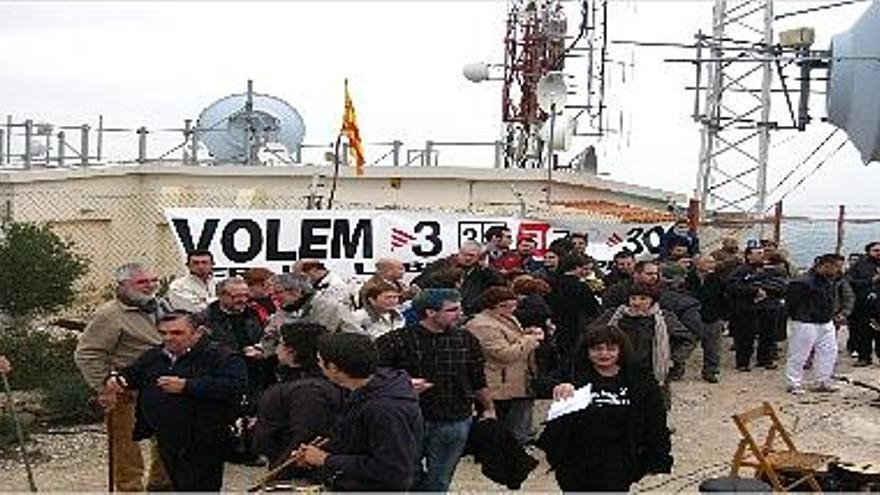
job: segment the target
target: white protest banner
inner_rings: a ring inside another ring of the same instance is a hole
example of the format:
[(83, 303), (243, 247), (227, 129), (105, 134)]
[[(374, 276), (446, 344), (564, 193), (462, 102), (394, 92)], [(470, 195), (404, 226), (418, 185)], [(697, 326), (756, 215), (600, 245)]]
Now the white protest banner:
[(216, 274), (221, 277), (242, 273), (252, 267), (265, 267), (277, 272), (287, 272), (298, 259), (322, 260), (329, 269), (344, 277), (359, 277), (371, 275), (377, 258), (390, 257), (402, 260), (410, 273), (419, 273), (429, 262), (454, 253), (464, 241), (482, 241), (484, 232), (491, 226), (500, 225), (511, 229), (515, 239), (526, 235), (537, 240), (539, 256), (553, 240), (575, 232), (587, 233), (589, 237), (588, 254), (601, 261), (609, 261), (614, 253), (625, 248), (637, 253), (656, 253), (665, 225), (627, 224), (569, 221), (562, 223), (507, 217), (474, 216), (444, 213), (366, 210), (265, 210), (211, 208), (171, 208), (164, 212), (173, 230), (183, 259), (186, 253), (195, 249), (207, 249), (214, 255)]

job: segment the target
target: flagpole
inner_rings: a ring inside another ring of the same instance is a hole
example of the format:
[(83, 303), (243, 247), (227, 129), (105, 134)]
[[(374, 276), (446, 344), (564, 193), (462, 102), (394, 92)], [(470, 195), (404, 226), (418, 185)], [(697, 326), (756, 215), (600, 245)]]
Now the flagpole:
[(327, 204), (327, 209), (331, 210), (333, 206), (340, 170), (340, 162), (339, 151), (343, 132), (340, 130), (335, 141), (334, 152), (334, 170), (331, 183), (331, 187)]

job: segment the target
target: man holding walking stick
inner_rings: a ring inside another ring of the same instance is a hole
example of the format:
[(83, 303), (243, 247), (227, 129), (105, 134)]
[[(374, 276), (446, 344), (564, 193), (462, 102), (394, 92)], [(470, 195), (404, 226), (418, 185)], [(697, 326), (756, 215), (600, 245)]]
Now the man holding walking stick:
[[(138, 263), (127, 263), (115, 271), (116, 286), (116, 297), (100, 306), (80, 337), (74, 358), (87, 384), (97, 392), (103, 391), (104, 380), (115, 370), (131, 364), (144, 352), (162, 342), (156, 325), (163, 314), (170, 310), (169, 304), (155, 296), (158, 279), (149, 268)], [(106, 417), (108, 436), (111, 484), (108, 491), (144, 491), (144, 462), (139, 445), (133, 439), (135, 414), (136, 392), (128, 391), (119, 397), (115, 408), (108, 412)], [(171, 488), (154, 443), (151, 449), (151, 461), (146, 488), (151, 491)]]

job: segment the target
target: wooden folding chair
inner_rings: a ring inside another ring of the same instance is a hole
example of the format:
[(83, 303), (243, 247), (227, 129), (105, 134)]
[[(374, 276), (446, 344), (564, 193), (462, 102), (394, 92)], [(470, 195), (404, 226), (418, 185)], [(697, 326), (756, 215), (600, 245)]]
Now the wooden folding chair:
[[(764, 476), (776, 492), (785, 492), (805, 483), (814, 491), (821, 492), (821, 487), (815, 477), (816, 471), (839, 458), (833, 455), (799, 451), (770, 404), (764, 401), (760, 407), (738, 414), (733, 415), (733, 419), (742, 437), (732, 461), (731, 476), (739, 476), (740, 467), (755, 467), (755, 478)], [(750, 429), (752, 423), (764, 417), (768, 418), (770, 423), (763, 444), (758, 444)], [(799, 478), (785, 486), (780, 478), (780, 472), (793, 473)], [(778, 437), (782, 442), (777, 442)]]

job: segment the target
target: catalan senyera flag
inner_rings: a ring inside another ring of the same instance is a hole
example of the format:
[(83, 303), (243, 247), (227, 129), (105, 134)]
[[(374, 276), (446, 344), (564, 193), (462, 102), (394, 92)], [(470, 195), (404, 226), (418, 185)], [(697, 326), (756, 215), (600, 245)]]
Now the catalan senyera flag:
[(343, 120), (341, 132), (345, 134), (349, 142), (350, 150), (356, 165), (356, 175), (363, 175), (365, 162), (363, 146), (358, 127), (356, 113), (349, 92), (347, 78), (345, 81), (345, 95)]

